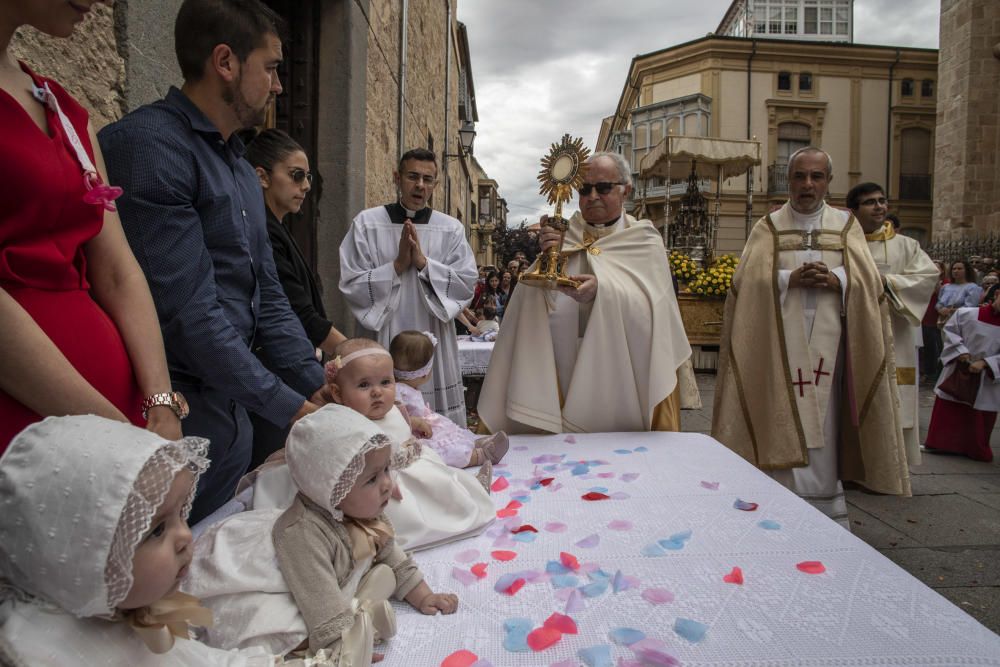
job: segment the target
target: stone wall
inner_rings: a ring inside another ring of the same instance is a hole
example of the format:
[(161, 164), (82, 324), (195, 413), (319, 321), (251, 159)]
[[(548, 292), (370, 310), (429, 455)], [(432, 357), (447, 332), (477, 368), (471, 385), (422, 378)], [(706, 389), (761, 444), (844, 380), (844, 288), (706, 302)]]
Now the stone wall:
[(102, 5), (95, 8), (91, 14), (69, 39), (54, 38), (27, 27), (19, 30), (12, 40), (10, 48), (15, 57), (25, 62), (37, 73), (56, 80), (84, 106), (90, 111), (92, 124), (96, 130), (121, 117), (125, 110), (125, 64), (117, 49), (112, 8)]
[(934, 195), (934, 231), (936, 240), (960, 238), (1000, 229), (1000, 98), (997, 92), (1000, 88), (1000, 4), (995, 0), (942, 0), (941, 10)]
[(130, 111), (144, 104), (163, 98), (171, 85), (181, 85), (181, 77), (174, 50), (174, 23), (182, 0), (116, 0), (115, 5), (115, 20), (118, 49), (125, 59), (126, 76), (125, 97), (125, 108)]

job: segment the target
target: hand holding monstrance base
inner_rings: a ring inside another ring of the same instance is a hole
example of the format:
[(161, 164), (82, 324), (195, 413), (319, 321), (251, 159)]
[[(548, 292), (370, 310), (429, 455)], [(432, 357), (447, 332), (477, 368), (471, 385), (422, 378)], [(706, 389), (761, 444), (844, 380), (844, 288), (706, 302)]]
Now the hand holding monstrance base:
[(540, 193), (548, 196), (548, 202), (556, 206), (554, 215), (543, 219), (543, 225), (560, 233), (558, 242), (550, 247), (540, 259), (535, 270), (521, 275), (518, 281), (530, 285), (547, 289), (554, 289), (560, 286), (578, 287), (579, 283), (569, 278), (566, 271), (567, 258), (561, 254), (564, 236), (569, 224), (562, 216), (562, 204), (570, 199), (574, 191), (582, 185), (590, 150), (584, 147), (580, 138), (573, 139), (566, 133), (559, 144), (552, 144), (549, 154), (542, 161), (542, 168), (537, 178), (541, 182)]

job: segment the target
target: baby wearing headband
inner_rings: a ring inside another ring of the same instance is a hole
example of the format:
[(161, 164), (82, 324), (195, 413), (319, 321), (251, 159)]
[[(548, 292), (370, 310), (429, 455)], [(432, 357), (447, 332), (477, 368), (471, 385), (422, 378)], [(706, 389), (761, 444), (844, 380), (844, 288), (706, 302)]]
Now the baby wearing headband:
[(482, 465), (488, 461), (492, 464), (499, 463), (508, 450), (509, 445), (507, 435), (501, 431), (487, 437), (478, 437), (468, 429), (461, 427), (446, 417), (435, 412), (425, 400), (420, 389), (430, 378), (436, 339), (431, 333), (409, 330), (398, 333), (391, 342), (389, 351), (393, 360), (397, 399), (403, 405), (413, 421), (419, 418), (426, 427), (423, 436), (427, 445), (434, 449), (448, 465), (459, 468)]
[[(397, 475), (398, 491), (386, 509), (386, 514), (395, 527), (397, 541), (407, 549), (425, 548), (480, 532), (493, 519), (495, 512), (488, 491), (492, 478), (492, 464), (487, 457), (477, 476), (448, 466), (432, 447), (422, 447), (428, 441), (414, 439), (414, 426), (420, 435), (430, 435), (430, 430), (420, 421), (414, 423), (396, 402), (398, 385), (394, 376), (392, 355), (378, 343), (369, 339), (356, 338), (342, 342), (337, 348), (337, 357), (326, 365), (328, 392), (335, 402), (359, 412), (380, 427), (400, 451), (398, 455), (413, 462)], [(506, 435), (502, 447), (506, 451)]]

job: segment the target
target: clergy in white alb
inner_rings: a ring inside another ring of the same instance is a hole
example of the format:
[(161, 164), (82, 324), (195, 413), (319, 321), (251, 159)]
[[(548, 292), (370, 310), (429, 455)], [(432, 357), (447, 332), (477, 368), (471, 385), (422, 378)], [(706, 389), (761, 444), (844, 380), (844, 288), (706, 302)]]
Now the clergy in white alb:
[(833, 166), (827, 155), (815, 148), (796, 152), (789, 164), (790, 202), (755, 224), (745, 248), (726, 303), (713, 415), (712, 435), (838, 522), (849, 528), (841, 480), (854, 480), (877, 492), (908, 495), (910, 488), (899, 418), (888, 309), (880, 278), (856, 218), (823, 203)]
[[(580, 211), (571, 217), (562, 251), (568, 255), (568, 274), (582, 283), (579, 287), (551, 291), (519, 283), (506, 310), (479, 399), (478, 414), (487, 430), (512, 433), (680, 430), (677, 371), (691, 353), (681, 319), (662, 240), (649, 220), (638, 220), (624, 213), (622, 204), (631, 189), (629, 165), (617, 154), (597, 153), (591, 158), (580, 196)], [(559, 235), (544, 228), (540, 236), (542, 251)]]
[(400, 193), (398, 202), (365, 210), (357, 215), (340, 248), (341, 274), (340, 289), (361, 327), (377, 334), (377, 339), (386, 349), (395, 335), (404, 330), (430, 331), (440, 341), (434, 357), (431, 381), (422, 390), (425, 399), (436, 411), (462, 426), (466, 424), (464, 393), (453, 319), (472, 298), (477, 277), (475, 260), (461, 223), (454, 218), (429, 208), (428, 199), (437, 181), (437, 167), (434, 152), (415, 148), (404, 155), (394, 176)]
[(868, 182), (857, 185), (847, 193), (846, 203), (864, 230), (869, 249), (883, 280), (885, 293), (889, 303), (896, 364), (896, 380), (900, 401), (900, 416), (909, 464), (919, 465), (921, 461), (919, 434), (919, 400), (917, 386), (917, 359), (922, 342), (921, 321), (938, 280), (938, 269), (916, 240), (896, 233), (892, 223), (886, 219), (888, 211), (886, 195), (880, 185)]

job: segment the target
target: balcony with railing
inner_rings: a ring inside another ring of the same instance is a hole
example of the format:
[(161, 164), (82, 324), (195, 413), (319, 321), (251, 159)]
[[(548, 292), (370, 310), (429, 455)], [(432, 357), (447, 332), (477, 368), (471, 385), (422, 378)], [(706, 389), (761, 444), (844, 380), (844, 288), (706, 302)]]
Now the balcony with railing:
[(778, 163), (774, 163), (768, 166), (768, 182), (767, 191), (768, 195), (784, 195), (788, 194), (788, 179), (787, 174), (788, 168), (787, 164)]

